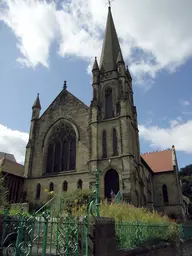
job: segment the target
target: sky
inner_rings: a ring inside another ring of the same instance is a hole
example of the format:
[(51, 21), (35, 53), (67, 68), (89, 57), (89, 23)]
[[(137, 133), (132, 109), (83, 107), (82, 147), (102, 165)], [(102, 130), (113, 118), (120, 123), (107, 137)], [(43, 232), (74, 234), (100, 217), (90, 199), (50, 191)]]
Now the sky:
[[(106, 0), (0, 0), (0, 107), (1, 111), (0, 118), (0, 151), (13, 153), (20, 164), (24, 162), (26, 144), (28, 140), (32, 110), (31, 108), (38, 92), (39, 93), (42, 107), (42, 114), (62, 89), (64, 80), (67, 80), (67, 86), (68, 90), (89, 106), (92, 97), (91, 70), (95, 55), (100, 59), (101, 50), (108, 9)], [(128, 65), (133, 78), (134, 102), (137, 107), (141, 153), (148, 152), (170, 148), (175, 145), (179, 167), (180, 168), (192, 163), (192, 47), (191, 18), (192, 0), (147, 0), (143, 1), (137, 0), (114, 0), (112, 4), (112, 12), (117, 32), (125, 61)]]

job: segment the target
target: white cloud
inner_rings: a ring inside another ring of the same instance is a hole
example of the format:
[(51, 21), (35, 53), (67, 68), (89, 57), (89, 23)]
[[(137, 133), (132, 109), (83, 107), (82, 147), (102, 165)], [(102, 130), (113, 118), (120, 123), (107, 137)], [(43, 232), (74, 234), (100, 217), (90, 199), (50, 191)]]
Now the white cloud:
[(184, 106), (190, 106), (191, 104), (192, 103), (188, 100), (180, 100), (180, 104)]
[(192, 145), (191, 141), (192, 133), (192, 120), (188, 120), (187, 122), (183, 122), (181, 118), (177, 118), (177, 120), (174, 120), (170, 121), (170, 126), (167, 128), (162, 128), (155, 125), (148, 125), (150, 126), (140, 125), (139, 128), (140, 134), (140, 138), (151, 144), (149, 145), (153, 148), (157, 148), (162, 149), (169, 148), (173, 145), (175, 145), (176, 149), (180, 151), (183, 151), (187, 153), (192, 153)]
[(28, 141), (28, 134), (26, 133), (15, 130), (12, 130), (0, 124), (0, 151), (12, 154), (14, 155), (17, 161), (18, 162), (24, 164), (25, 148)]
[[(58, 45), (58, 51), (61, 56), (71, 55), (85, 59), (89, 62), (93, 61), (95, 55), (99, 57), (101, 50), (101, 35), (105, 27), (107, 11), (105, 0), (75, 0), (63, 1), (59, 4), (53, 1), (39, 0), (2, 0), (2, 4), (0, 14), (0, 20), (3, 20), (14, 32), (18, 39), (18, 43), (22, 56), (17, 60), (24, 64), (34, 67), (40, 64), (48, 67), (48, 62), (51, 45), (55, 39)], [(164, 0), (160, 1), (156, 0), (152, 1), (119, 0), (113, 2), (112, 10), (117, 30), (121, 40), (125, 58), (129, 61), (131, 71), (141, 82), (144, 75), (153, 79), (160, 70), (165, 69), (171, 72), (184, 63), (192, 56), (192, 35), (190, 32), (192, 19), (191, 14), (192, 4), (192, 0), (186, 0), (184, 5), (182, 0)]]

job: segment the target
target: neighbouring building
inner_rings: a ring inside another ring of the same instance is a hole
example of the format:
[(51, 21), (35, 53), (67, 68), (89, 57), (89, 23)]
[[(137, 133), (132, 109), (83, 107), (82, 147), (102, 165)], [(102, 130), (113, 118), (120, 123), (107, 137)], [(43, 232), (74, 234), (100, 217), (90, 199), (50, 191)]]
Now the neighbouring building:
[(24, 199), (25, 201), (24, 194), (23, 186), (24, 184), (24, 166), (16, 162), (14, 155), (2, 152), (0, 152), (0, 169), (2, 172), (4, 179), (4, 184), (5, 186), (8, 190), (8, 201), (11, 203), (18, 203), (23, 201)]
[(116, 194), (119, 190), (124, 200), (136, 206), (141, 206), (156, 210), (181, 219), (185, 218), (185, 210), (178, 173), (178, 166), (176, 158), (176, 152), (174, 147), (164, 151), (140, 154), (139, 134), (137, 118), (137, 112), (133, 97), (132, 78), (128, 68), (125, 64), (114, 24), (110, 6), (109, 8), (101, 56), (99, 65), (96, 57), (92, 69), (92, 84), (93, 92), (90, 106), (86, 105), (67, 90), (67, 85), (65, 81), (62, 90), (42, 115), (40, 115), (41, 106), (38, 94), (32, 109), (32, 115), (29, 139), (26, 149), (24, 177), (24, 190), (27, 194), (27, 200), (35, 205), (41, 205), (46, 201), (47, 195), (44, 191), (45, 189), (54, 190), (57, 195), (61, 195), (65, 191), (77, 189), (92, 189), (94, 182), (93, 170), (97, 168), (101, 170), (100, 185), (100, 198), (110, 198), (111, 190)]

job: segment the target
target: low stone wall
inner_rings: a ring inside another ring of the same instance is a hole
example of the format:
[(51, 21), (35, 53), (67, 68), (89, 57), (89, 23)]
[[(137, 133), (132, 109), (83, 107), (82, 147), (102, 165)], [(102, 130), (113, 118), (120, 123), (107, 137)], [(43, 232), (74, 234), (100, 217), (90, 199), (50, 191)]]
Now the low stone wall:
[(115, 224), (113, 219), (96, 217), (92, 219), (89, 228), (89, 256), (147, 256), (192, 256), (192, 239), (187, 241), (177, 241), (177, 243), (171, 243), (173, 244), (163, 242), (154, 246), (149, 246), (126, 250), (117, 250), (117, 244), (115, 230)]

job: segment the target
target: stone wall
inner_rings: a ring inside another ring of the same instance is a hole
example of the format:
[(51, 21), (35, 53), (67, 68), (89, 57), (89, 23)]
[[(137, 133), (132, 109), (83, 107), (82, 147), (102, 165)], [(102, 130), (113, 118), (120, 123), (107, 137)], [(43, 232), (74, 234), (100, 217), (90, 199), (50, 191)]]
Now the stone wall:
[(138, 256), (136, 255), (145, 256), (192, 256), (192, 239), (187, 241), (178, 241), (174, 243), (167, 243), (163, 242), (154, 246), (149, 246), (132, 249), (120, 250), (117, 249), (117, 244), (115, 230), (115, 224), (114, 220), (109, 218), (104, 218), (96, 217), (91, 220), (89, 227), (89, 255), (92, 256)]
[(115, 255), (120, 256), (138, 256), (136, 255), (143, 256), (185, 256), (191, 256), (192, 254), (192, 240), (188, 240), (188, 241), (179, 242), (178, 244), (166, 244), (162, 246), (160, 245), (155, 247), (157, 248), (155, 249), (152, 247), (138, 248), (131, 250), (121, 250)]

